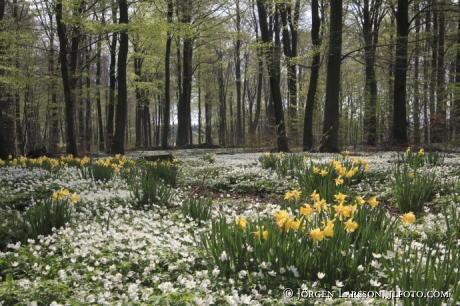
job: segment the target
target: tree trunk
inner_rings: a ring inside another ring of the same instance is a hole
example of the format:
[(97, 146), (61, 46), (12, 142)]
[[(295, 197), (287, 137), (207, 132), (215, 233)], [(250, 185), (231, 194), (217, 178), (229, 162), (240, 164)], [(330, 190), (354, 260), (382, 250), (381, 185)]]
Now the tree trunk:
[[(178, 125), (176, 142), (176, 146), (181, 147), (191, 143), (190, 135), (191, 131), (190, 126), (190, 110), (191, 96), (192, 76), (193, 72), (192, 67), (193, 45), (193, 38), (189, 36), (183, 37), (183, 61), (182, 70), (183, 68), (182, 77), (182, 90), (179, 101), (178, 110)], [(182, 3), (183, 6), (181, 14), (181, 23), (188, 27), (191, 21), (191, 7), (192, 5), (191, 0), (183, 0)]]
[(406, 109), (406, 88), (407, 58), (407, 46), (409, 29), (408, 12), (408, 7), (409, 5), (408, 0), (398, 0), (398, 9), (396, 17), (397, 28), (396, 51), (395, 69), (394, 88), (393, 130), (393, 143), (397, 145), (408, 146)]
[(435, 120), (434, 133), (435, 133), (434, 142), (441, 143), (448, 140), (448, 136), (446, 128), (446, 97), (447, 99), (445, 84), (445, 73), (446, 73), (444, 65), (444, 46), (445, 24), (445, 19), (444, 12), (440, 11), (439, 14), (439, 35), (438, 48), (437, 75), (437, 94), (436, 92), (437, 99)]
[(85, 112), (86, 110), (85, 117), (85, 139), (86, 151), (89, 152), (91, 151), (91, 141), (92, 137), (91, 136), (92, 132), (91, 109), (91, 105), (90, 92), (91, 82), (90, 73), (91, 73), (90, 69), (90, 65), (89, 63), (90, 59), (91, 45), (91, 41), (89, 41), (89, 46), (87, 50), (86, 51), (86, 63), (87, 67), (86, 86), (86, 101)]
[(104, 145), (104, 139), (103, 122), (102, 118), (101, 99), (101, 91), (100, 87), (101, 71), (101, 44), (102, 36), (100, 35), (99, 34), (97, 46), (96, 65), (96, 101), (97, 107), (98, 129), (98, 147), (99, 151), (103, 152), (105, 150)]
[[(259, 16), (259, 26), (260, 24), (262, 42), (268, 46), (262, 51), (265, 55), (266, 61), (268, 64), (269, 73), (270, 89), (273, 100), (275, 115), (275, 122), (277, 129), (277, 151), (282, 152), (289, 152), (289, 150), (285, 127), (284, 114), (282, 102), (282, 97), (280, 87), (280, 69), (279, 65), (280, 59), (280, 49), (278, 44), (274, 45), (270, 38), (267, 20), (267, 12), (265, 8), (265, 0), (257, 0), (257, 4)], [(279, 28), (275, 32), (279, 32)], [(277, 17), (276, 15), (275, 22), (276, 22)]]
[[(63, 23), (62, 18), (63, 7), (62, 0), (56, 2), (56, 17), (57, 29), (59, 40), (60, 50), (59, 54), (64, 93), (66, 125), (66, 133), (67, 153), (77, 156), (78, 154), (75, 130), (75, 122), (74, 115), (75, 99), (74, 90), (76, 86), (77, 78), (75, 74), (77, 63), (79, 44), (79, 29), (77, 26), (73, 26), (71, 41), (70, 64), (67, 59), (67, 41), (66, 24)], [(79, 8), (75, 8), (74, 11), (78, 17), (80, 16), (84, 5), (84, 1), (82, 1)]]
[(205, 95), (205, 122), (206, 126), (205, 133), (205, 143), (210, 144), (212, 144), (212, 104), (211, 106), (212, 96), (211, 94), (208, 90)]
[(236, 123), (236, 144), (241, 144), (243, 138), (242, 125), (242, 107), (241, 84), (241, 41), (240, 37), (241, 33), (241, 20), (240, 9), (239, 4), (240, 4), (239, 0), (236, 0), (236, 24), (237, 36), (235, 48), (235, 65), (236, 101), (237, 114)]
[(370, 11), (369, 4), (369, 0), (365, 0), (363, 7), (363, 33), (365, 45), (365, 59), (366, 67), (365, 71), (366, 83), (366, 89), (365, 96), (366, 94), (364, 121), (364, 129), (366, 137), (367, 145), (374, 146), (376, 142), (377, 126), (377, 119), (376, 115), (377, 109), (377, 81), (375, 73), (375, 52), (378, 36), (378, 24), (380, 1), (373, 2), (372, 12)]
[[(114, 32), (112, 36), (112, 40), (110, 46), (110, 55), (109, 78), (109, 94), (107, 122), (107, 144), (106, 146), (109, 153), (110, 153), (112, 147), (113, 139), (115, 109), (116, 93), (117, 76), (116, 75), (116, 46), (118, 38), (118, 33)], [(117, 10), (118, 6), (114, 4), (117, 2), (112, 3), (112, 10), (113, 24), (115, 25), (117, 22)]]
[[(126, 129), (127, 109), (128, 111), (127, 98), (127, 85), (126, 72), (128, 49), (129, 45), (127, 29), (123, 29), (120, 33), (120, 44), (118, 58), (118, 98), (116, 110), (115, 127), (115, 132), (112, 144), (111, 154), (124, 154), (124, 136)], [(120, 14), (119, 21), (120, 25), (128, 25), (128, 9), (127, 0), (119, 0), (119, 6)]]
[[(172, 35), (170, 30), (168, 29), (167, 35), (165, 57), (165, 91), (164, 96), (165, 103), (163, 111), (163, 133), (161, 146), (163, 150), (166, 150), (168, 146), (168, 141), (170, 129), (170, 103), (171, 105), (170, 98), (170, 59), (172, 39)], [(173, 4), (172, 0), (168, 0), (168, 4), (167, 21), (170, 26), (172, 24), (173, 10)]]
[(326, 91), (326, 96), (324, 116), (322, 143), (320, 149), (321, 152), (339, 152), (338, 145), (339, 115), (339, 102), (340, 80), (341, 59), (342, 37), (342, 0), (330, 0), (330, 28), (329, 53), (327, 70)]
[(313, 149), (313, 113), (319, 75), (320, 63), (320, 54), (319, 50), (321, 45), (321, 39), (319, 35), (321, 20), (319, 16), (319, 5), (318, 0), (312, 0), (312, 24), (311, 35), (313, 47), (314, 52), (311, 65), (311, 72), (306, 104), (304, 122), (303, 150), (306, 151)]
[[(455, 126), (454, 128), (455, 130), (456, 141), (459, 142), (460, 140), (460, 91), (458, 90), (460, 86), (460, 49), (458, 49), (456, 55), (456, 74), (455, 78), (456, 86), (455, 86), (457, 90), (456, 93), (456, 98), (454, 102), (454, 117), (453, 119)], [(460, 18), (458, 19), (457, 32), (457, 44), (460, 44)], [(460, 7), (460, 2), (459, 5)]]
[[(416, 42), (415, 46), (414, 77), (414, 108), (413, 112), (414, 124), (414, 144), (419, 145), (421, 141), (420, 122), (420, 104), (419, 81), (419, 68), (420, 46), (419, 40), (420, 26), (420, 14), (417, 14), (415, 21), (415, 30), (416, 36), (415, 38)], [(414, 8), (415, 12), (419, 12), (419, 4), (415, 2), (415, 6)]]
[(285, 2), (281, 4), (280, 14), (283, 27), (283, 48), (287, 61), (287, 76), (289, 96), (289, 105), (288, 110), (290, 118), (290, 131), (296, 140), (297, 138), (297, 119), (296, 121), (297, 113), (297, 77), (295, 59), (297, 56), (297, 43), (298, 39), (297, 30), (300, 14), (300, 0), (295, 1), (293, 15), (292, 10), (291, 3), (288, 4)]

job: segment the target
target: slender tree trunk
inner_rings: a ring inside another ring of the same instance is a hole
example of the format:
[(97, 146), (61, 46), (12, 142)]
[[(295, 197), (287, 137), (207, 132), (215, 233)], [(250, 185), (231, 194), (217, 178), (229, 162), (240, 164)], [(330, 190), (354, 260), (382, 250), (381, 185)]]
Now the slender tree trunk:
[[(419, 71), (420, 45), (419, 41), (420, 25), (420, 14), (417, 14), (415, 21), (416, 42), (415, 46), (414, 75), (414, 108), (413, 112), (414, 124), (414, 143), (418, 145), (421, 141), (420, 120), (420, 105), (419, 82)], [(414, 8), (415, 12), (419, 12), (419, 5), (420, 4), (416, 3)]]
[(105, 150), (104, 145), (104, 139), (103, 122), (102, 118), (101, 99), (101, 90), (100, 86), (101, 72), (101, 44), (102, 36), (100, 35), (99, 34), (97, 46), (96, 65), (96, 101), (97, 107), (98, 129), (98, 147), (99, 151), (103, 152)]
[(91, 136), (92, 132), (91, 109), (91, 99), (90, 94), (91, 82), (90, 73), (91, 73), (89, 61), (90, 61), (91, 44), (91, 40), (90, 39), (88, 48), (86, 51), (86, 57), (85, 55), (87, 65), (88, 65), (87, 69), (86, 84), (86, 99), (85, 112), (86, 110), (85, 117), (85, 139), (86, 151), (89, 152), (91, 151), (91, 141), (92, 137)]
[(210, 144), (212, 144), (212, 104), (211, 106), (212, 96), (211, 94), (208, 90), (205, 95), (205, 122), (206, 126), (205, 133), (205, 143)]
[(295, 139), (297, 139), (297, 89), (297, 76), (295, 60), (297, 56), (297, 45), (298, 37), (297, 30), (300, 14), (300, 0), (296, 0), (294, 6), (294, 12), (292, 13), (291, 3), (287, 3), (285, 2), (281, 4), (280, 14), (283, 27), (283, 47), (287, 62), (287, 76), (289, 96), (289, 105), (288, 110), (290, 118), (290, 132), (293, 134)]
[[(66, 24), (63, 23), (62, 19), (63, 5), (62, 0), (58, 0), (56, 4), (56, 17), (57, 31), (59, 39), (60, 50), (59, 54), (64, 92), (66, 125), (66, 131), (67, 153), (77, 156), (78, 154), (77, 143), (76, 139), (74, 114), (75, 100), (74, 90), (76, 86), (77, 77), (75, 75), (77, 63), (79, 44), (79, 30), (77, 26), (73, 26), (71, 41), (70, 64), (67, 59), (67, 41), (68, 39), (66, 31)], [(75, 12), (77, 16), (81, 16), (82, 8), (85, 2), (81, 2), (79, 7), (75, 8)]]
[[(144, 101), (145, 99), (144, 94), (144, 90), (137, 83), (135, 90), (136, 96), (136, 115), (135, 130), (136, 134), (135, 139), (135, 146), (139, 148), (142, 144), (142, 125), (144, 116), (143, 112), (144, 108)], [(142, 82), (142, 70), (143, 60), (139, 54), (140, 50), (134, 46), (134, 51), (138, 55), (133, 59), (134, 67), (134, 72), (136, 76), (136, 83)]]
[(319, 14), (319, 4), (318, 0), (312, 0), (312, 26), (311, 35), (313, 47), (314, 52), (311, 65), (311, 72), (306, 104), (304, 122), (303, 150), (306, 151), (313, 149), (313, 113), (318, 82), (320, 65), (320, 54), (319, 49), (321, 45), (321, 39), (319, 35), (320, 30), (321, 20)]
[[(118, 33), (115, 31), (112, 35), (112, 40), (110, 46), (110, 55), (109, 78), (109, 94), (107, 122), (107, 149), (109, 153), (112, 147), (114, 130), (114, 124), (116, 93), (117, 80), (116, 71), (116, 47), (118, 39)], [(117, 10), (118, 6), (114, 4), (117, 2), (112, 3), (112, 10), (113, 24), (117, 24)]]
[(243, 138), (242, 125), (242, 106), (241, 83), (241, 41), (240, 37), (241, 33), (241, 23), (240, 6), (240, 1), (236, 0), (236, 22), (237, 36), (235, 48), (235, 65), (236, 101), (237, 114), (236, 123), (236, 144), (241, 144)]
[[(265, 8), (266, 1), (262, 0), (257, 0), (257, 4), (259, 16), (259, 26), (260, 24), (262, 42), (268, 46), (263, 52), (264, 52), (269, 71), (270, 89), (273, 100), (277, 132), (277, 151), (284, 152), (289, 152), (288, 142), (287, 140), (284, 116), (280, 86), (280, 69), (279, 65), (280, 59), (280, 47), (276, 42), (274, 46), (270, 38), (267, 20), (267, 12)], [(279, 28), (275, 30), (275, 33), (279, 33)], [(277, 22), (277, 16), (275, 16), (275, 22)]]
[(217, 77), (219, 92), (219, 143), (222, 147), (227, 145), (227, 139), (226, 135), (227, 131), (227, 116), (226, 118), (227, 112), (226, 102), (225, 85), (223, 73), (223, 64), (221, 59), (218, 69), (217, 67)]
[[(126, 123), (128, 106), (127, 101), (127, 85), (126, 72), (128, 49), (129, 43), (127, 30), (125, 29), (120, 32), (120, 44), (118, 58), (118, 98), (116, 110), (115, 127), (115, 132), (112, 144), (111, 154), (124, 154), (124, 136), (126, 129)], [(128, 25), (128, 9), (127, 0), (119, 0), (119, 8), (120, 12), (119, 23), (122, 25)]]
[(409, 29), (408, 10), (409, 5), (408, 0), (398, 0), (398, 9), (396, 17), (397, 29), (396, 52), (394, 87), (394, 99), (393, 122), (393, 143), (397, 145), (408, 146), (406, 108), (406, 90), (407, 58), (407, 46)]
[[(163, 113), (163, 134), (161, 146), (163, 150), (166, 150), (168, 146), (168, 141), (170, 129), (170, 103), (171, 105), (170, 96), (170, 59), (172, 39), (172, 35), (170, 30), (168, 29), (167, 35), (165, 57), (165, 94), (164, 92), (165, 98), (165, 103)], [(172, 0), (168, 0), (168, 6), (167, 21), (169, 25), (172, 25), (173, 9), (173, 4)]]
[(430, 95), (429, 103), (430, 121), (430, 143), (435, 143), (439, 141), (435, 138), (439, 136), (435, 131), (435, 127), (437, 126), (436, 109), (436, 79), (437, 75), (436, 70), (437, 70), (438, 50), (438, 25), (437, 12), (433, 10), (432, 14), (433, 20), (433, 27), (431, 35), (431, 51), (432, 49), (431, 66), (430, 89), (429, 91)]
[(375, 73), (375, 45), (377, 44), (378, 34), (378, 24), (375, 19), (379, 18), (378, 14), (381, 1), (373, 2), (372, 12), (370, 11), (369, 4), (369, 0), (365, 0), (363, 7), (363, 33), (365, 45), (365, 59), (366, 67), (365, 71), (366, 79), (366, 93), (364, 123), (364, 129), (367, 140), (367, 144), (371, 146), (375, 145), (376, 141), (377, 127), (377, 119), (376, 115), (377, 109), (377, 81)]
[[(425, 41), (425, 45), (423, 59), (423, 72), (424, 76), (423, 81), (423, 97), (424, 97), (423, 101), (424, 123), (424, 142), (427, 146), (430, 141), (430, 124), (428, 111), (430, 99), (428, 94), (429, 90), (429, 85), (430, 81), (428, 77), (429, 74), (428, 71), (430, 63), (429, 57), (429, 53), (430, 45), (428, 38)], [(427, 37), (429, 37), (431, 29), (431, 12), (427, 10), (425, 21), (425, 32)]]
[(322, 144), (320, 148), (320, 152), (339, 152), (338, 143), (339, 119), (339, 102), (340, 80), (341, 59), (342, 37), (342, 0), (330, 0), (330, 28), (329, 53), (327, 70), (326, 91), (326, 96), (324, 116)]
[[(456, 55), (456, 74), (455, 78), (456, 86), (456, 97), (454, 103), (454, 110), (453, 119), (455, 127), (454, 127), (457, 144), (457, 146), (459, 141), (460, 143), (460, 93), (459, 89), (460, 85), (460, 49), (458, 49)], [(460, 18), (458, 19), (457, 32), (457, 44), (460, 44)], [(460, 9), (460, 2), (459, 4), (459, 11)]]
[(436, 111), (435, 132), (435, 142), (441, 143), (448, 140), (448, 134), (446, 128), (446, 100), (447, 98), (445, 84), (445, 76), (446, 70), (444, 66), (444, 47), (445, 25), (445, 19), (444, 12), (440, 10), (439, 15), (439, 35), (438, 48), (437, 75), (437, 92), (436, 94), (437, 98)]

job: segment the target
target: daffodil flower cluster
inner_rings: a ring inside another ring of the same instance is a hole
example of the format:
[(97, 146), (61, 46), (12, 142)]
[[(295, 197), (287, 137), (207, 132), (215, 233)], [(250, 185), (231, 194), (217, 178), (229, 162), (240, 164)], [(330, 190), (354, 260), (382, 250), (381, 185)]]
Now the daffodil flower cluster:
[(57, 192), (53, 192), (52, 196), (50, 197), (54, 200), (60, 200), (66, 198), (68, 198), (70, 202), (75, 203), (81, 200), (80, 196), (79, 196), (75, 193), (74, 192), (71, 196), (70, 193), (71, 192), (67, 189), (61, 189), (61, 190)]

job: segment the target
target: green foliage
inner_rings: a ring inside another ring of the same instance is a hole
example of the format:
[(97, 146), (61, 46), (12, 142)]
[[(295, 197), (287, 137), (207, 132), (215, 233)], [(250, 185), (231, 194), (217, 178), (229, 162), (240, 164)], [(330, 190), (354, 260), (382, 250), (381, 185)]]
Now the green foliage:
[[(430, 248), (425, 245), (408, 241), (403, 241), (398, 247), (401, 252), (397, 251), (393, 259), (381, 261), (389, 273), (387, 282), (394, 287), (398, 286), (403, 291), (417, 292), (442, 294), (445, 296), (436, 296), (425, 298), (418, 298), (414, 299), (404, 298), (400, 299), (403, 305), (439, 305), (446, 302), (451, 298), (450, 302), (455, 306), (460, 297), (460, 274), (456, 272), (460, 268), (459, 251), (459, 247), (453, 243), (446, 246), (439, 245), (434, 248)], [(451, 296), (446, 296), (445, 294), (449, 292)]]
[(143, 210), (147, 210), (152, 208), (152, 204), (156, 204), (160, 206), (163, 206), (170, 203), (172, 196), (171, 190), (169, 186), (165, 185), (159, 178), (154, 176), (155, 177), (142, 177), (139, 182), (133, 183), (130, 188), (133, 193), (136, 200), (133, 206), (134, 209)]
[(393, 171), (394, 183), (394, 189), (397, 203), (400, 213), (406, 213), (411, 211), (416, 214), (421, 212), (424, 204), (429, 201), (434, 197), (434, 188), (437, 183), (436, 175), (432, 174), (420, 174), (415, 171), (413, 172), (408, 165), (405, 164), (401, 166), (397, 165)]
[(401, 158), (402, 162), (410, 166), (414, 171), (421, 167), (426, 165), (433, 166), (442, 165), (443, 159), (438, 152), (429, 152), (427, 155), (424, 150), (425, 149), (420, 149), (417, 153), (412, 151), (410, 147), (408, 147), (405, 153), (401, 153)]
[[(24, 244), (27, 239), (35, 239), (41, 235), (46, 236), (52, 234), (54, 229), (58, 229), (64, 227), (72, 221), (72, 203), (67, 199), (61, 199), (55, 200), (51, 199), (47, 199), (40, 205), (33, 207), (24, 213), (22, 217), (23, 221), (20, 225), (23, 225), (18, 228), (19, 232), (17, 236)], [(22, 232), (26, 229), (26, 233)]]
[[(358, 226), (356, 230), (349, 232), (345, 230), (344, 222), (336, 218), (332, 220), (327, 217), (333, 214), (331, 210), (326, 213), (317, 214), (311, 221), (299, 215), (291, 218), (286, 212), (278, 212), (275, 216), (276, 221), (268, 217), (261, 217), (253, 223), (240, 218), (231, 223), (223, 216), (213, 220), (210, 233), (201, 233), (200, 240), (205, 249), (213, 259), (212, 265), (216, 265), (225, 277), (238, 277), (236, 274), (243, 270), (249, 273), (262, 271), (268, 273), (282, 274), (287, 271), (287, 276), (314, 281), (318, 280), (318, 273), (324, 273), (326, 277), (321, 281), (327, 284), (334, 284), (336, 280), (345, 280), (345, 289), (360, 287), (370, 289), (368, 277), (363, 279), (358, 269), (359, 266), (368, 267), (373, 259), (372, 253), (383, 254), (393, 249), (395, 226), (395, 221), (387, 218), (382, 207), (372, 208), (366, 205), (358, 210), (354, 216)], [(318, 239), (313, 232), (321, 232), (320, 227), (324, 231), (327, 227), (334, 232), (328, 235)]]
[(152, 162), (145, 165), (145, 171), (143, 174), (144, 177), (148, 179), (159, 179), (164, 181), (164, 183), (169, 185), (174, 188), (177, 184), (178, 171), (177, 162), (178, 161), (168, 162)]
[(212, 198), (208, 197), (209, 198), (200, 198), (192, 197), (183, 202), (182, 207), (182, 213), (184, 217), (188, 217), (196, 221), (200, 226), (203, 221), (207, 221), (211, 219), (212, 202)]

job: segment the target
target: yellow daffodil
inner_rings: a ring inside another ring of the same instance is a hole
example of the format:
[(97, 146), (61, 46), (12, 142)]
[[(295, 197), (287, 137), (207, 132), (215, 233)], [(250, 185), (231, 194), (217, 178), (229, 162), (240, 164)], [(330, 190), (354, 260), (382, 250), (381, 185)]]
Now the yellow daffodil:
[(292, 200), (294, 196), (293, 193), (289, 192), (286, 192), (284, 199), (288, 201), (291, 201)]
[(351, 170), (349, 172), (348, 170), (345, 174), (346, 177), (349, 178), (353, 177), (355, 173), (355, 171)]
[(413, 212), (408, 212), (410, 213), (403, 214), (401, 217), (401, 219), (404, 223), (404, 225), (408, 225), (414, 223), (416, 219), (415, 214), (414, 216)]
[(380, 202), (376, 200), (376, 197), (373, 197), (367, 201), (369, 205), (373, 208), (375, 208), (379, 203)]
[(415, 178), (415, 174), (412, 172), (411, 173), (410, 172), (408, 176), (410, 177), (408, 178), (414, 179)]
[[(260, 236), (262, 229), (263, 231), (263, 226), (261, 230), (260, 228), (258, 231), (252, 233), (259, 239), (260, 242)], [(262, 232), (262, 236), (265, 241), (268, 237), (268, 230), (266, 230)]]
[(309, 235), (313, 242), (314, 243), (318, 241), (322, 241), (324, 238), (324, 233), (318, 228), (314, 228), (316, 229), (311, 230), (309, 234)]
[(305, 162), (309, 159), (308, 158), (304, 156), (303, 159), (304, 163)]
[(244, 229), (245, 228), (247, 224), (247, 220), (243, 219), (245, 218), (239, 217), (235, 222), (237, 226), (238, 226), (242, 229)]
[(322, 200), (316, 201), (315, 201), (314, 205), (317, 211), (319, 212), (323, 211), (327, 211), (327, 205), (325, 200), (323, 198)]
[(57, 200), (58, 198), (59, 197), (57, 192), (53, 192), (52, 196), (50, 197), (54, 200)]
[(367, 163), (365, 166), (364, 164), (364, 170), (367, 171), (371, 168), (370, 167)]
[(283, 152), (279, 152), (278, 156), (276, 157), (280, 160), (284, 157), (284, 153)]
[(285, 231), (289, 231), (290, 229), (297, 230), (300, 224), (300, 220), (295, 221), (294, 219), (288, 218), (284, 224), (284, 229)]
[(65, 189), (61, 189), (59, 192), (58, 197), (58, 199), (60, 199), (69, 195), (70, 194), (69, 190)]
[(406, 150), (406, 153), (410, 154), (409, 153), (411, 152), (411, 148), (409, 146)]
[(323, 169), (323, 171), (322, 169), (320, 173), (322, 177), (323, 175), (323, 177), (327, 175), (329, 173), (327, 171)]
[(333, 237), (334, 233), (334, 231), (333, 227), (327, 226), (322, 230), (324, 231), (322, 231), (324, 236), (327, 237)]
[(314, 190), (314, 192), (310, 195), (312, 199), (312, 200), (316, 202), (320, 200), (320, 196), (317, 192), (316, 194), (316, 190)]
[(354, 214), (357, 209), (357, 204), (353, 205), (348, 205), (347, 208), (349, 212), (349, 217), (353, 218), (354, 216)]
[(356, 197), (357, 205), (358, 203), (361, 207), (365, 202), (366, 201), (362, 198), (364, 197), (357, 196), (359, 197)]
[(341, 202), (339, 205), (337, 205), (333, 206), (334, 209), (336, 213), (335, 212), (335, 216), (338, 216), (340, 221), (345, 217), (349, 217), (350, 215), (350, 211), (347, 206), (343, 206)]
[(350, 153), (348, 150), (345, 150), (344, 153), (347, 157)]
[(265, 157), (270, 157), (271, 153), (270, 152), (266, 152), (265, 155)]
[(341, 185), (345, 182), (344, 181), (341, 177), (340, 175), (338, 178), (334, 179), (334, 180), (336, 184), (336, 186)]
[(294, 198), (299, 198), (301, 194), (301, 193), (298, 189), (294, 189), (294, 191), (292, 191), (292, 196), (293, 194)]
[(8, 160), (14, 159), (12, 158), (14, 157), (10, 154), (9, 156), (8, 154)]
[(423, 156), (425, 153), (423, 148), (421, 149), (420, 150), (418, 154), (421, 156)]
[(318, 172), (319, 174), (319, 170), (320, 171), (318, 167), (314, 167), (313, 169), (313, 173), (317, 174)]
[(346, 231), (348, 232), (352, 232), (356, 230), (358, 228), (358, 224), (355, 222), (353, 222), (353, 218), (351, 218), (344, 223)]
[(339, 192), (338, 194), (334, 195), (335, 201), (336, 201), (341, 204), (346, 200), (347, 197), (348, 196)]
[(304, 215), (309, 219), (307, 220), (311, 221), (310, 217), (315, 211), (314, 207), (313, 209), (309, 204), (305, 204), (300, 207), (300, 214)]
[(73, 203), (80, 201), (81, 198), (74, 193), (70, 198), (70, 201)]

